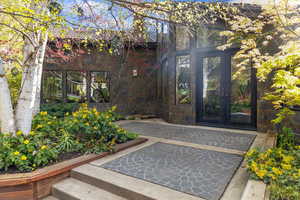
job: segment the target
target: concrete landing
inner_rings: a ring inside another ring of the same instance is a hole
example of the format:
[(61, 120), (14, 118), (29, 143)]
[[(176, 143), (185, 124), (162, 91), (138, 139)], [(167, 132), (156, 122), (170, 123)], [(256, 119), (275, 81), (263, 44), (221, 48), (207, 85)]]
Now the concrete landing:
[(241, 151), (247, 151), (250, 147), (255, 138), (256, 134), (247, 134), (231, 130), (232, 129), (207, 129), (199, 127), (192, 126), (188, 126), (176, 125), (164, 123), (150, 122), (136, 121), (132, 121), (119, 125), (128, 131), (138, 133), (144, 136), (148, 136), (167, 139), (205, 145), (212, 146), (221, 147), (229, 149), (233, 149)]

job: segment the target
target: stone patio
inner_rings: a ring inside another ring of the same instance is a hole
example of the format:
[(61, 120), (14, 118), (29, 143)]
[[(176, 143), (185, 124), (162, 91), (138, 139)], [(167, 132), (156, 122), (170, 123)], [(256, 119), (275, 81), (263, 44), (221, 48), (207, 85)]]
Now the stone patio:
[(133, 121), (120, 125), (125, 129), (132, 132), (138, 133), (145, 136), (149, 136), (180, 141), (212, 146), (221, 147), (225, 148), (238, 150), (243, 151), (247, 151), (251, 145), (255, 138), (255, 135), (232, 132), (229, 129), (225, 131), (220, 131), (212, 130), (196, 127), (190, 127), (182, 126), (178, 125), (164, 124), (153, 122), (135, 122)]
[(246, 183), (246, 169), (240, 167), (243, 160), (243, 155), (250, 147), (258, 136), (254, 133), (245, 131), (192, 126), (176, 125), (154, 120), (146, 121), (123, 121), (119, 125), (129, 131), (141, 134), (141, 136), (150, 138), (150, 144), (113, 158), (96, 161), (90, 164), (98, 167), (151, 183), (152, 183), (203, 199), (210, 200), (231, 200), (240, 199), (242, 189)]
[(144, 148), (102, 165), (103, 168), (108, 169), (130, 176), (168, 187), (172, 189), (197, 196), (205, 199), (212, 200), (220, 199), (227, 185), (230, 181), (234, 173), (239, 166), (243, 158), (242, 156), (220, 152), (200, 149), (197, 149), (190, 147), (161, 143), (159, 142)]

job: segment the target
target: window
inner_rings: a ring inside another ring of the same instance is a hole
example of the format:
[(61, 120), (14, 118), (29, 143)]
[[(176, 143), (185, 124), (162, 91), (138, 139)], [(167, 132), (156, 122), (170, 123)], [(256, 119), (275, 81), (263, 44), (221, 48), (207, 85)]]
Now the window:
[(224, 31), (223, 30), (219, 28), (205, 27), (201, 27), (203, 28), (199, 28), (197, 32), (197, 45), (196, 43), (197, 48), (198, 48), (217, 47), (225, 43), (225, 38), (220, 36), (220, 32)]
[(189, 29), (183, 26), (177, 26), (176, 29), (176, 50), (184, 50), (189, 48), (190, 46), (190, 40), (188, 30)]
[(110, 85), (109, 87), (110, 80), (110, 76), (109, 72), (91, 72), (91, 100), (92, 102), (101, 103), (108, 103), (110, 100)]
[(169, 43), (170, 43), (169, 38), (169, 27), (167, 23), (163, 22), (159, 22), (158, 25), (157, 29), (158, 31), (158, 49), (159, 55), (160, 57), (165, 55), (166, 52), (167, 54)]
[(63, 101), (68, 103), (79, 102), (77, 103), (87, 102), (88, 96), (88, 89), (90, 93), (90, 102), (99, 103), (106, 103), (110, 102), (110, 73), (104, 71), (100, 72), (91, 72), (69, 71), (43, 71), (42, 92), (42, 97), (43, 103), (58, 103)]
[(86, 73), (77, 71), (67, 71), (67, 102), (82, 102), (86, 101), (87, 82)]
[(163, 102), (165, 102), (166, 103), (168, 96), (167, 97), (168, 85), (168, 62), (166, 59), (163, 63), (162, 68), (162, 96)]
[(168, 24), (164, 22), (162, 25), (162, 53), (166, 53), (169, 43), (169, 28)]
[(43, 75), (42, 84), (43, 82), (42, 89), (42, 95), (43, 95), (42, 99), (44, 103), (58, 103), (62, 101), (62, 72), (60, 71), (45, 71), (44, 70)]
[(190, 57), (189, 55), (185, 55), (183, 56), (177, 56), (176, 59), (176, 102), (180, 104), (190, 104), (191, 102), (191, 94), (190, 67)]

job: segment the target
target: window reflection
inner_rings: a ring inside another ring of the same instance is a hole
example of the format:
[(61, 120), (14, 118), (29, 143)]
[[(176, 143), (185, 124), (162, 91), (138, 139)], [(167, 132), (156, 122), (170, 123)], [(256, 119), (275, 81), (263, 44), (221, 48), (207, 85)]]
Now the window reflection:
[(231, 113), (230, 118), (231, 122), (236, 123), (251, 123), (251, 66), (246, 69), (241, 73), (239, 73), (240, 69), (237, 64), (236, 60), (232, 58), (231, 70), (232, 74), (231, 87)]
[(109, 84), (110, 76), (109, 72), (91, 72), (91, 100), (92, 102), (101, 103), (108, 103), (110, 100), (110, 90), (109, 92), (110, 87)]
[(42, 89), (43, 97), (43, 101), (46, 103), (58, 103), (62, 101), (62, 72), (58, 71), (44, 71), (43, 74)]
[(221, 37), (220, 34), (223, 30), (221, 29), (205, 27), (204, 27), (197, 29), (197, 45), (196, 43), (197, 48), (198, 48), (217, 47), (225, 43), (224, 37)]
[(191, 102), (191, 92), (190, 73), (190, 56), (188, 55), (184, 55), (186, 56), (177, 56), (176, 59), (176, 95), (177, 103), (182, 104), (190, 104)]
[(168, 81), (168, 61), (166, 61), (168, 60), (164, 61), (162, 66), (161, 73), (161, 81), (162, 85), (161, 89), (163, 102), (167, 103), (166, 102), (168, 97), (167, 97)]
[(86, 99), (86, 85), (87, 83), (85, 73), (81, 72), (73, 71), (68, 71), (67, 74), (67, 101), (70, 102), (84, 102)]
[(220, 102), (221, 80), (221, 68), (222, 70), (221, 61), (221, 57), (207, 57), (203, 59), (203, 113), (204, 111), (203, 119), (208, 120), (220, 120), (221, 118), (221, 106)]
[(189, 37), (188, 28), (183, 26), (177, 26), (176, 29), (176, 50), (184, 50), (189, 48), (190, 46), (190, 41)]

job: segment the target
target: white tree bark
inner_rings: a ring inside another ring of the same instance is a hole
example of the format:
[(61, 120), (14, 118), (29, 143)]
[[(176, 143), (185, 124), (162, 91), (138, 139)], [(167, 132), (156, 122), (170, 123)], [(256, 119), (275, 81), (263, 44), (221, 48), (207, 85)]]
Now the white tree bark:
[(39, 94), (41, 81), (42, 71), (42, 64), (44, 57), (45, 50), (47, 41), (45, 36), (42, 40), (42, 33), (39, 33), (36, 39), (38, 45), (35, 49), (29, 41), (25, 41), (24, 50), (24, 57), (27, 62), (25, 65), (23, 75), (22, 86), (16, 109), (16, 125), (17, 129), (22, 131), (25, 134), (29, 134), (31, 129), (32, 121), (35, 111), (35, 107), (37, 106), (36, 102), (36, 98), (38, 98)]
[(39, 52), (38, 57), (38, 75), (37, 73), (38, 79), (37, 88), (37, 92), (34, 105), (33, 116), (34, 116), (40, 111), (41, 91), (42, 77), (43, 67), (45, 51), (47, 46), (48, 36), (48, 35), (46, 32), (45, 35), (43, 39), (42, 40), (42, 46)]
[(15, 122), (12, 104), (11, 102), (11, 98), (10, 91), (8, 85), (7, 78), (6, 80), (4, 69), (4, 65), (1, 61), (1, 58), (0, 61), (0, 125), (1, 129), (0, 131), (3, 133), (12, 133), (14, 134), (16, 130), (15, 129)]

